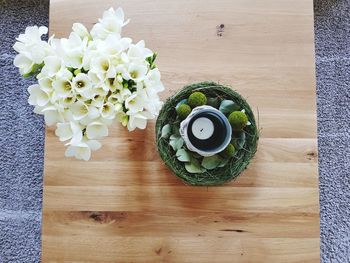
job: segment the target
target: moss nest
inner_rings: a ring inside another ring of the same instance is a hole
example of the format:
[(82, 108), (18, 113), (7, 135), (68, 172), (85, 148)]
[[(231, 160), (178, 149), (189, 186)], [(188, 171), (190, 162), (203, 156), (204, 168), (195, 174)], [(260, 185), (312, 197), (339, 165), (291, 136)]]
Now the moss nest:
[(182, 104), (178, 107), (177, 107), (176, 111), (180, 119), (182, 119), (182, 120), (186, 118), (191, 112), (191, 107), (189, 105), (185, 104)]
[(220, 155), (226, 158), (230, 158), (233, 157), (236, 151), (236, 150), (233, 144), (229, 144), (221, 153), (220, 151)]
[(235, 111), (231, 113), (228, 118), (229, 121), (233, 130), (235, 131), (239, 131), (243, 130), (246, 126), (248, 121), (248, 117), (247, 116), (244, 112), (240, 111)]
[(192, 109), (199, 106), (205, 105), (207, 102), (207, 98), (204, 93), (196, 91), (191, 94), (188, 99), (188, 103), (191, 107)]
[[(186, 86), (176, 94), (168, 98), (161, 110), (157, 119), (156, 126), (156, 141), (159, 154), (166, 165), (172, 170), (174, 174), (186, 183), (190, 185), (203, 186), (219, 185), (234, 179), (245, 169), (251, 161), (257, 149), (259, 134), (254, 115), (249, 105), (242, 96), (230, 88), (213, 82), (202, 82)], [(167, 124), (172, 124), (179, 123), (178, 113), (176, 107), (179, 102), (188, 98), (188, 105), (192, 107), (195, 105), (200, 106), (206, 104), (209, 98), (218, 98), (221, 100), (232, 100), (244, 110), (245, 117), (241, 114), (233, 115), (231, 125), (241, 128), (244, 122), (245, 142), (243, 149), (236, 149), (234, 145), (230, 144), (220, 155), (230, 156), (227, 164), (223, 167), (219, 167), (202, 173), (190, 173), (186, 171), (184, 164), (177, 159), (174, 151), (167, 140), (161, 137), (162, 133), (162, 128)], [(250, 125), (245, 126), (249, 120)], [(193, 94), (203, 94), (194, 96)]]

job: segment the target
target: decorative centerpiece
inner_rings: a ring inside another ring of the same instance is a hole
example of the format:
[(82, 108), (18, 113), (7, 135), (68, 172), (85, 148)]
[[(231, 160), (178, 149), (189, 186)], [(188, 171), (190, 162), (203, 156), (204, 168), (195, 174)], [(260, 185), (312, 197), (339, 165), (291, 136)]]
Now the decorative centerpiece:
[(162, 104), (157, 94), (164, 89), (161, 79), (160, 73), (155, 63), (156, 54), (146, 47), (143, 40), (133, 44), (132, 39), (121, 36), (121, 30), (130, 20), (124, 21), (124, 10), (111, 8), (103, 13), (103, 17), (95, 24), (90, 32), (80, 23), (74, 23), (69, 38), (56, 39), (53, 35), (47, 42), (42, 40), (41, 36), (48, 33), (48, 28), (34, 26), (26, 28), (25, 33), (20, 35), (13, 48), (19, 53), (15, 58), (14, 63), (24, 77), (35, 77), (38, 83), (29, 87), (29, 103), (35, 107), (33, 112), (44, 115), (47, 126), (56, 125), (56, 135), (67, 145), (66, 156), (74, 156), (78, 159), (89, 160), (91, 155), (91, 151), (99, 149), (101, 145), (98, 140), (108, 135), (108, 127), (116, 119), (130, 131), (138, 128), (142, 129), (146, 128), (147, 120), (156, 118)]
[(167, 100), (160, 112), (156, 125), (156, 137), (158, 150), (163, 161), (177, 176), (190, 185), (219, 185), (236, 178), (247, 166), (253, 157), (257, 149), (258, 131), (253, 112), (247, 102), (236, 92), (229, 88), (216, 83), (204, 82), (186, 86), (179, 92)]

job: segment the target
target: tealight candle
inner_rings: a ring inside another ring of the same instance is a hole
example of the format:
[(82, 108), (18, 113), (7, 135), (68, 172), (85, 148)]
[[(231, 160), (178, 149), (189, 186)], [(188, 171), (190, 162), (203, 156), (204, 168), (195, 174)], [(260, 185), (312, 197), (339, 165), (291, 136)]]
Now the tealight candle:
[(209, 138), (213, 135), (214, 131), (214, 125), (212, 121), (208, 118), (204, 117), (200, 117), (193, 122), (192, 127), (192, 132), (195, 137), (201, 140), (204, 140)]
[(203, 156), (211, 156), (223, 150), (230, 143), (232, 131), (229, 123), (225, 115), (218, 110), (210, 106), (202, 106), (194, 108), (191, 113), (180, 125), (180, 133), (184, 140), (188, 149), (196, 152)]

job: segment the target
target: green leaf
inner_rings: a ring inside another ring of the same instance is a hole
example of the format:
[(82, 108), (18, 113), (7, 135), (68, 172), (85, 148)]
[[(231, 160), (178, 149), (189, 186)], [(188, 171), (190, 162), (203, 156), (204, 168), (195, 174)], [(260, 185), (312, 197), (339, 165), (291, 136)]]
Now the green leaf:
[(172, 130), (171, 131), (173, 135), (178, 136), (182, 136), (180, 134), (180, 130), (178, 125), (174, 124), (176, 125), (172, 125)]
[(171, 133), (171, 128), (170, 124), (165, 124), (167, 125), (163, 126), (161, 133), (161, 138), (163, 138), (168, 139)]
[(153, 69), (157, 67), (155, 63), (154, 63), (156, 59), (157, 55), (157, 53), (155, 53), (151, 56), (146, 58), (145, 60), (150, 64), (150, 68)]
[(240, 109), (239, 105), (238, 105), (234, 102), (231, 100), (223, 100), (220, 105), (219, 109), (222, 113), (226, 114), (230, 114), (231, 112), (236, 111)]
[(208, 99), (207, 97), (207, 105), (211, 106), (215, 108), (219, 108), (220, 102), (218, 97), (214, 97), (213, 99), (213, 97), (209, 97)]
[(44, 65), (44, 63), (40, 63), (42, 64), (34, 64), (32, 67), (31, 71), (28, 73), (23, 75), (24, 78), (28, 78), (33, 76), (37, 76), (40, 72), (42, 69)]
[(236, 150), (240, 150), (243, 149), (246, 139), (246, 135), (244, 131), (240, 133), (238, 137), (234, 138), (232, 142), (233, 142), (233, 144), (236, 149)]
[(185, 149), (181, 148), (182, 149), (177, 150), (176, 155), (178, 160), (182, 162), (189, 162), (191, 161), (191, 157), (189, 153), (189, 151), (188, 153)]
[(222, 158), (218, 155), (212, 155), (214, 156), (204, 157), (201, 164), (205, 169), (211, 170), (217, 168), (222, 162)]
[(174, 151), (176, 151), (183, 147), (184, 141), (181, 136), (171, 135), (170, 138), (169, 144), (170, 144)]
[(226, 165), (229, 161), (229, 159), (226, 159), (222, 158), (221, 162), (218, 166), (218, 167), (222, 167), (226, 166)]
[(191, 156), (194, 158), (199, 159), (203, 157), (203, 156), (195, 152), (191, 152)]
[(197, 159), (191, 158), (191, 162), (185, 163), (185, 169), (190, 173), (202, 173), (206, 171), (206, 169), (202, 167), (201, 166)]

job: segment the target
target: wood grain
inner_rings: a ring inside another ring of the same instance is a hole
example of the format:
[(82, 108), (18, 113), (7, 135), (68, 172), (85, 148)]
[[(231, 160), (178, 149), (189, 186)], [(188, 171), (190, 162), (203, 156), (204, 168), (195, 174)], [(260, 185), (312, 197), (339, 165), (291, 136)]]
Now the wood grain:
[(313, 5), (311, 0), (271, 0), (169, 1), (112, 0), (92, 1), (50, 0), (50, 32), (62, 37), (68, 36), (72, 23), (79, 21), (91, 27), (106, 8), (122, 6), (130, 22), (123, 32), (135, 40), (145, 39), (148, 47), (160, 53), (158, 63), (167, 90), (160, 95), (165, 99), (186, 84), (198, 81), (211, 80), (230, 85), (248, 99), (259, 119), (261, 138), (256, 156), (246, 171), (235, 181), (219, 187), (188, 187), (174, 176), (161, 161), (156, 150), (154, 138), (154, 122), (150, 122), (147, 130), (130, 132), (115, 124), (110, 131), (110, 136), (103, 141), (103, 148), (95, 153), (89, 162), (64, 158), (64, 147), (55, 136), (52, 128), (47, 128), (46, 135), (42, 246), (42, 262), (196, 262), (200, 263), (233, 262), (245, 263), (276, 262), (296, 263), (319, 262), (319, 219), (314, 60), (313, 19)]

